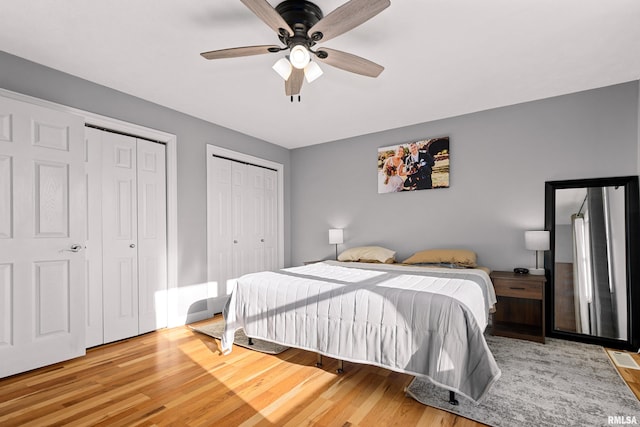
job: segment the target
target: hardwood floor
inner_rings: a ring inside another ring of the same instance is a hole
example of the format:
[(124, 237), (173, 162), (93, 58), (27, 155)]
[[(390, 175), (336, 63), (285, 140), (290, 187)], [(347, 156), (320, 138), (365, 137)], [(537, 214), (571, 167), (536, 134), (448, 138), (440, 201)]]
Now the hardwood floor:
[[(192, 331), (187, 326), (160, 331), (92, 349), (83, 357), (0, 380), (0, 425), (5, 426), (212, 426), (299, 426), (303, 425), (326, 426), (446, 426), (469, 427), (483, 425), (422, 405), (403, 394), (412, 377), (383, 369), (364, 365), (345, 363), (345, 374), (336, 375), (337, 361), (326, 357), (322, 368), (315, 368), (316, 354), (292, 348), (277, 356), (263, 354), (236, 346), (230, 355), (224, 356), (219, 353), (217, 341)], [(630, 382), (635, 384), (636, 393), (640, 382), (640, 371), (627, 370)]]
[[(622, 377), (638, 399), (640, 400), (640, 370), (627, 368), (621, 368), (616, 366), (616, 368)], [(638, 365), (640, 365), (640, 354), (636, 353), (629, 353)]]

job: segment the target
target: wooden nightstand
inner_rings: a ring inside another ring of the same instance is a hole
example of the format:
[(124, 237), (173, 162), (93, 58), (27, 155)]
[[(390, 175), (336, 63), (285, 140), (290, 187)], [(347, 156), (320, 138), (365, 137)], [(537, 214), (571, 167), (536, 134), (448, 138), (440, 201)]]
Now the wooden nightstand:
[(546, 277), (542, 275), (516, 274), (512, 272), (495, 271), (490, 274), (497, 297), (496, 311), (493, 315), (492, 334), (496, 335), (529, 340), (544, 343), (545, 339), (545, 307), (544, 298)]

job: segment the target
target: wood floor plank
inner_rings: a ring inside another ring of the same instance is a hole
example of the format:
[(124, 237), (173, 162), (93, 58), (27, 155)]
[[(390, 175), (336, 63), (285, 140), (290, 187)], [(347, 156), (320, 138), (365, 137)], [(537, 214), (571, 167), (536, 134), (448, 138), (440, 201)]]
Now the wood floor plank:
[[(635, 395), (640, 401), (640, 370), (636, 369), (627, 368), (623, 368), (617, 367), (620, 374)], [(640, 366), (640, 354), (637, 353), (627, 352), (634, 360)], [(615, 365), (612, 359), (612, 363)]]
[[(222, 356), (218, 342), (187, 327), (179, 327), (160, 331), (114, 343), (89, 349), (86, 356), (0, 380), (0, 426), (20, 426), (182, 426), (189, 427), (219, 425), (230, 426), (369, 426), (373, 425), (477, 427), (483, 425), (421, 404), (405, 396), (404, 390), (411, 380), (411, 376), (371, 366), (347, 363), (343, 374), (336, 374), (337, 360), (323, 357), (324, 367), (315, 367), (316, 354), (292, 348), (279, 355), (268, 355), (235, 346), (231, 354)], [(622, 369), (621, 374), (640, 397), (640, 370)], [(640, 354), (633, 357), (640, 362)]]

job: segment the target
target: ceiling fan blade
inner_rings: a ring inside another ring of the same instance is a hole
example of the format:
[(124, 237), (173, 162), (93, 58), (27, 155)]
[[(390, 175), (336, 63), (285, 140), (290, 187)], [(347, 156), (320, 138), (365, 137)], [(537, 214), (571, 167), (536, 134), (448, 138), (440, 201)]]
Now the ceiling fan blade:
[(287, 31), (291, 37), (295, 33), (288, 24), (276, 10), (274, 7), (265, 0), (240, 0), (246, 7), (250, 9), (253, 13), (270, 27), (279, 35), (281, 28)]
[[(371, 77), (377, 77), (384, 69), (384, 67), (371, 61), (355, 55), (333, 49), (321, 48), (316, 52), (318, 60), (329, 65), (354, 73)], [(325, 56), (322, 52), (326, 53), (326, 58)]]
[(304, 69), (299, 69), (294, 67), (290, 76), (285, 82), (285, 92), (287, 96), (292, 96), (299, 95), (303, 83), (304, 77)]
[[(375, 16), (390, 5), (390, 0), (351, 0), (334, 10), (314, 25), (308, 32), (309, 37), (316, 41), (322, 40), (323, 42), (342, 34), (360, 25)], [(320, 38), (319, 37), (316, 33), (322, 34)]]
[(281, 48), (276, 45), (261, 45), (257, 46), (253, 46), (230, 48), (200, 53), (203, 57), (210, 60), (212, 59), (231, 58), (264, 54), (271, 53), (270, 49), (277, 49), (278, 52)]

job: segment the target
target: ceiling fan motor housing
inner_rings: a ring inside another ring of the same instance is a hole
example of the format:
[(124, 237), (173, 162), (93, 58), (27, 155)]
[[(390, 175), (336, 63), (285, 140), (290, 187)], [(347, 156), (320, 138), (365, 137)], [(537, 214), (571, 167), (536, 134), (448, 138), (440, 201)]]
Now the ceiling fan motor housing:
[(274, 8), (294, 31), (294, 36), (289, 36), (287, 31), (281, 29), (279, 37), (282, 42), (289, 46), (296, 44), (304, 44), (308, 47), (312, 46), (322, 37), (311, 39), (307, 34), (308, 30), (324, 17), (320, 8), (313, 3), (305, 0), (286, 0), (278, 5)]

